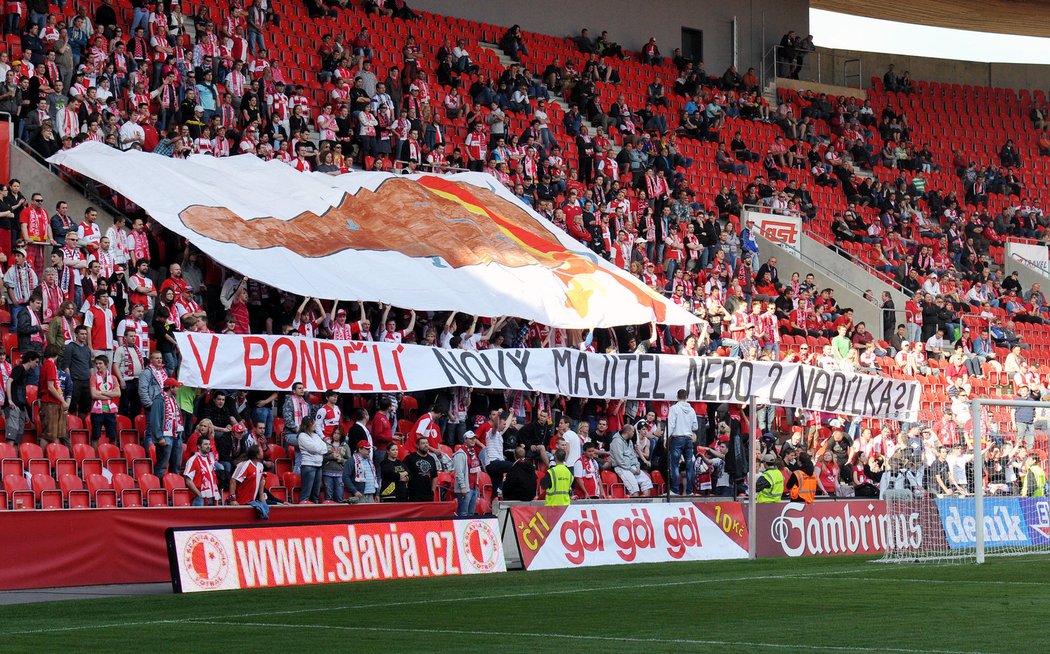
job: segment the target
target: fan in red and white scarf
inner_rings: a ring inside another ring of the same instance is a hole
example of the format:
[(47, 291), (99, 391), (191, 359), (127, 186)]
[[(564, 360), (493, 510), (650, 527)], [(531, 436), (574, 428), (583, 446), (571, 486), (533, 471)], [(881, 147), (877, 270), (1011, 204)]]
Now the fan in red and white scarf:
[(218, 461), (218, 455), (213, 449), (213, 444), (210, 438), (202, 438), (197, 441), (198, 450), (185, 462), (184, 473), (189, 488), (203, 504), (215, 504), (222, 498), (215, 472), (215, 466)]

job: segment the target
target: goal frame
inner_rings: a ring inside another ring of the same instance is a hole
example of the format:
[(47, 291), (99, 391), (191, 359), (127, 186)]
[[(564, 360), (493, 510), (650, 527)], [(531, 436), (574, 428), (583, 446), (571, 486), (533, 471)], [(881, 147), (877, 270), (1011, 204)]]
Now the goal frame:
[(1050, 406), (1047, 402), (1028, 400), (1014, 400), (991, 398), (972, 398), (969, 403), (972, 422), (972, 438), (974, 454), (974, 515), (976, 523), (975, 528), (975, 562), (979, 565), (984, 563), (986, 558), (985, 545), (984, 502), (984, 457), (981, 429), (981, 407), (998, 407), (1017, 408), (1030, 407), (1034, 409), (1045, 409)]

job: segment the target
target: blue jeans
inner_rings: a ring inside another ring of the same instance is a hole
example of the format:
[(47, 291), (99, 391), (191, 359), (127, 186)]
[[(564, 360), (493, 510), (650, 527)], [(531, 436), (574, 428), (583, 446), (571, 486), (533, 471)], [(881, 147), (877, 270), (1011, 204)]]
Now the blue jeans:
[(344, 499), (344, 491), (345, 489), (342, 472), (335, 475), (323, 474), (323, 482), (325, 490), (325, 495), (327, 499), (339, 502)]
[(692, 438), (688, 436), (672, 436), (669, 453), (670, 477), (670, 488), (673, 493), (679, 494), (680, 471), (680, 464), (684, 454), (687, 473), (687, 482), (686, 491), (680, 494), (692, 494), (695, 482), (694, 453), (695, 449)]
[(315, 503), (319, 502), (321, 483), (322, 485), (322, 475), (320, 466), (309, 466), (303, 465), (299, 468), (302, 481), (300, 496), (300, 502), (310, 501)]
[(42, 32), (46, 27), (47, 13), (38, 13), (35, 11), (30, 10), (29, 15), (29, 22), (37, 25)]
[(168, 375), (173, 377), (178, 367), (178, 358), (176, 352), (172, 352), (168, 353), (163, 353), (163, 365)]
[[(169, 471), (178, 475), (181, 470), (182, 456), (184, 444), (180, 437), (167, 437), (164, 445), (156, 444), (156, 451), (157, 458), (153, 474), (162, 479), (164, 474)], [(147, 439), (147, 448), (150, 441)]]
[(256, 29), (249, 27), (247, 31), (248, 48), (250, 53), (254, 55), (261, 49), (266, 49), (262, 32)]
[(456, 515), (460, 517), (471, 516), (475, 514), (477, 501), (479, 492), (477, 488), (472, 488), (466, 493), (456, 493), (457, 505)]
[(297, 438), (298, 434), (293, 431), (285, 433), (285, 446), (286, 448), (290, 446), (296, 448), (293, 466), (293, 472), (296, 474), (301, 474), (301, 453), (298, 448), (297, 443)]
[(267, 407), (257, 407), (252, 410), (252, 418), (253, 422), (263, 422), (266, 428), (265, 432), (267, 439), (271, 438), (273, 426), (273, 411)]
[(145, 437), (147, 444), (153, 442), (157, 437), (157, 435), (163, 432), (164, 412), (164, 402), (162, 398), (158, 398), (147, 410), (147, 429)]
[(133, 21), (129, 32), (134, 37), (135, 31), (138, 27), (142, 27), (143, 29), (148, 31), (148, 27), (149, 11), (143, 7), (141, 8), (135, 8), (133, 14)]
[(113, 444), (117, 442), (116, 413), (92, 413), (90, 417), (91, 425), (91, 441), (98, 441), (104, 427), (106, 435)]

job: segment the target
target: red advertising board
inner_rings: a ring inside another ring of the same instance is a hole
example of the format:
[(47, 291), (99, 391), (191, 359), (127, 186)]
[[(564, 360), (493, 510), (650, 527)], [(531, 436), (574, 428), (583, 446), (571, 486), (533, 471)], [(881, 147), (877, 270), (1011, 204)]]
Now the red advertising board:
[(258, 520), (252, 507), (69, 509), (49, 511), (0, 511), (0, 533), (10, 535), (4, 540), (3, 553), (8, 561), (16, 561), (17, 565), (0, 565), (0, 590), (111, 584), (165, 582), (170, 580), (169, 560), (165, 542), (165, 530), (172, 527), (242, 524), (271, 524), (382, 519), (443, 518), (453, 515), (455, 503), (394, 503), (349, 505), (274, 506), (268, 523)]
[(888, 515), (885, 500), (851, 500), (824, 501), (807, 504), (795, 502), (775, 504), (758, 504), (756, 522), (757, 557), (786, 557), (884, 553), (888, 544), (915, 551), (946, 548), (946, 542), (935, 503), (928, 499), (897, 501), (892, 515)]
[(175, 592), (192, 592), (330, 583), (479, 574), (507, 571), (496, 518), (437, 519), (426, 519), (392, 522), (382, 521), (293, 525), (276, 525), (168, 530), (167, 542)]
[(638, 503), (584, 504), (561, 507), (520, 506), (512, 508), (511, 513), (523, 564), (528, 570), (568, 568), (615, 564), (747, 558), (748, 533), (741, 505), (735, 502), (681, 502), (677, 503)]

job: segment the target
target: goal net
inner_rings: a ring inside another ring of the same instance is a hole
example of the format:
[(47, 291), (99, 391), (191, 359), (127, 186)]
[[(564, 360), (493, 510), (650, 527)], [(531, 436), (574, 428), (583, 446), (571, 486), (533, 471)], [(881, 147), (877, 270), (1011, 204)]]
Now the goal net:
[(887, 513), (885, 553), (882, 562), (983, 562), (986, 556), (1050, 553), (1050, 507), (1046, 483), (1050, 403), (1021, 400), (969, 399), (964, 395), (922, 413), (919, 423), (904, 426), (900, 448), (888, 459), (880, 486)]

